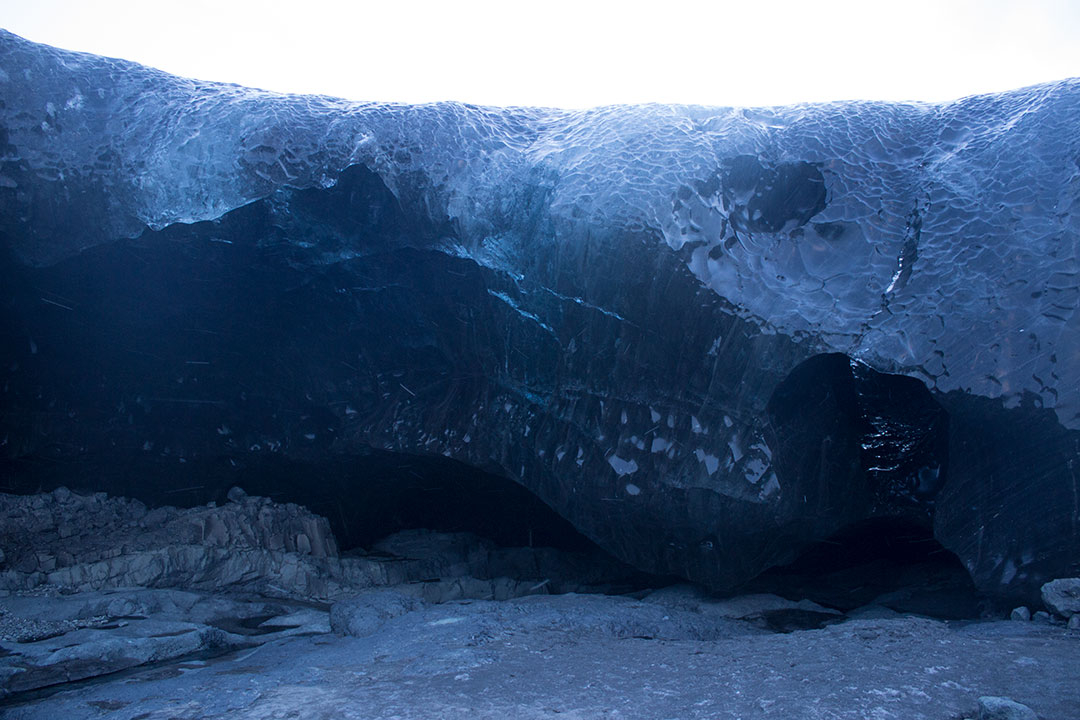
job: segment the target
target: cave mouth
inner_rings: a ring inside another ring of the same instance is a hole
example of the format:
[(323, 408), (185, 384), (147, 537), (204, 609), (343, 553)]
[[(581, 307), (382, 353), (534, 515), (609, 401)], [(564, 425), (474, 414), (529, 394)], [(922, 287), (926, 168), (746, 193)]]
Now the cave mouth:
[(773, 593), (796, 600), (805, 598), (846, 613), (863, 608), (877, 608), (950, 620), (974, 619), (980, 616), (983, 602), (961, 560), (936, 540), (928, 523), (893, 517), (875, 517), (852, 524), (807, 548), (791, 563), (768, 570), (750, 582), (744, 591)]
[(816, 354), (795, 367), (775, 389), (766, 407), (779, 475), (799, 483), (798, 496), (803, 496), (823, 514), (851, 517), (906, 515), (921, 520), (930, 518), (939, 492), (947, 481), (949, 461), (949, 416), (922, 381), (908, 376), (879, 372), (843, 353)]
[[(378, 554), (381, 541), (408, 530), (431, 535), (465, 533), (500, 548), (545, 548), (566, 561), (548, 564), (571, 572), (588, 565), (593, 586), (607, 588), (612, 592), (630, 592), (670, 584), (672, 579), (657, 577), (637, 570), (619, 560), (590, 540), (528, 489), (514, 481), (448, 458), (372, 450), (363, 453), (304, 460), (273, 454), (244, 458), (242, 462), (233, 457), (191, 458), (182, 463), (119, 456), (86, 458), (80, 462), (58, 462), (45, 457), (27, 456), (0, 464), (0, 492), (23, 494), (50, 492), (62, 486), (81, 494), (99, 492), (139, 500), (151, 508), (169, 505), (182, 508), (229, 503), (229, 490), (238, 486), (248, 495), (265, 497), (276, 503), (296, 503), (327, 520), (342, 555)], [(551, 587), (573, 586), (572, 578), (553, 578)]]
[[(362, 455), (318, 462), (286, 461), (250, 466), (237, 474), (235, 483), (250, 494), (265, 496), (276, 502), (295, 502), (328, 519), (342, 552), (366, 549), (385, 537), (406, 530), (423, 529), (441, 533), (471, 533), (504, 547), (546, 547), (569, 552), (601, 552), (599, 547), (527, 489), (516, 482), (451, 459), (377, 451)], [(217, 487), (214, 500), (223, 501), (226, 488)]]

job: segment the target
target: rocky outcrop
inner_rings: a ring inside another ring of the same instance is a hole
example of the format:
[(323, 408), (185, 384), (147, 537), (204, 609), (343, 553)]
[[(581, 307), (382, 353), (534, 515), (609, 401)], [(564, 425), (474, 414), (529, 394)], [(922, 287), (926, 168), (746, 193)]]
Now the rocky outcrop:
[(650, 106), (573, 111), (393, 105), (286, 96), (177, 78), (132, 64), (46, 48), (5, 33), (0, 38), (4, 104), (0, 111), (0, 351), (2, 470), (8, 489), (24, 492), (70, 482), (74, 466), (87, 486), (163, 504), (183, 490), (196, 505), (265, 470), (341, 462), (358, 489), (377, 482), (368, 462), (375, 450), (428, 459), (444, 456), (524, 486), (603, 548), (637, 567), (729, 589), (867, 516), (901, 517), (932, 526), (985, 593), (1034, 599), (1043, 581), (1076, 574), (1080, 547), (1074, 473), (1080, 445), (1079, 283), (1080, 187), (1077, 80), (937, 105), (860, 103), (756, 109)]
[(42, 588), (68, 593), (135, 587), (257, 593), (264, 596), (327, 602), (373, 587), (410, 585), (404, 591), (430, 603), (468, 597), (500, 599), (538, 593), (609, 590), (641, 581), (631, 569), (592, 553), (559, 552), (550, 548), (502, 548), (468, 533), (446, 534), (412, 530), (387, 537), (366, 554), (361, 549), (341, 558), (326, 520), (292, 504), (277, 504), (234, 488), (228, 505), (182, 509), (166, 506), (149, 511), (141, 502), (99, 494), (81, 495), (62, 487), (52, 493), (27, 496), (0, 495), (0, 591), (21, 591)]
[(61, 487), (49, 495), (20, 496), (0, 495), (0, 544), (5, 556), (0, 568), (0, 589), (13, 590), (49, 585), (71, 592), (123, 587), (178, 587), (212, 589), (260, 589), (292, 596), (316, 598), (339, 592), (352, 581), (364, 587), (382, 581), (377, 566), (343, 568), (325, 518), (320, 518), (295, 505), (276, 505), (263, 498), (242, 498), (223, 507), (207, 507), (182, 510), (170, 506), (149, 510), (140, 502), (99, 493), (84, 496)]
[(278, 504), (233, 488), (226, 505), (182, 509), (166, 506), (149, 510), (140, 502), (99, 493), (84, 496), (61, 487), (52, 493), (23, 496), (0, 494), (0, 700), (37, 690), (144, 666), (218, 654), (294, 635), (335, 631), (359, 636), (371, 633), (394, 615), (452, 601), (495, 601), (556, 592), (616, 590), (637, 578), (632, 570), (592, 553), (559, 552), (549, 548), (502, 548), (474, 535), (408, 531), (387, 537), (368, 553), (358, 550), (340, 556), (326, 520), (292, 504)]

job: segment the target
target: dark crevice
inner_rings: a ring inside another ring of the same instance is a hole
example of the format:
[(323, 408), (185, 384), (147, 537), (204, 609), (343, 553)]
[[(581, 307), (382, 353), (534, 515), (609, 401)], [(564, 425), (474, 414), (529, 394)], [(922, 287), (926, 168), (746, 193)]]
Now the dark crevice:
[(795, 368), (775, 390), (767, 406), (770, 428), (777, 452), (776, 466), (782, 478), (797, 478), (817, 496), (807, 494), (804, 502), (815, 503), (829, 516), (855, 519), (872, 514), (899, 515), (928, 521), (936, 497), (947, 480), (949, 445), (949, 416), (919, 379), (878, 372), (842, 354), (825, 354), (811, 357)]
[(820, 604), (846, 612), (874, 604), (894, 611), (914, 613), (947, 619), (978, 618), (984, 604), (961, 561), (934, 539), (930, 525), (894, 518), (873, 518), (852, 524), (809, 548), (792, 563), (768, 570), (746, 586), (745, 591), (774, 593), (794, 599), (808, 598)]
[(795, 500), (813, 508), (809, 516), (822, 518), (812, 527), (824, 540), (808, 547), (793, 563), (767, 571), (752, 582), (752, 587), (794, 597), (803, 596), (844, 611), (877, 601), (895, 609), (945, 617), (969, 617), (979, 612), (971, 577), (957, 558), (933, 537), (933, 515), (937, 499), (948, 480), (950, 441), (949, 415), (919, 379), (881, 373), (842, 354), (823, 354), (808, 359), (795, 368), (775, 390), (767, 406), (775, 467), (782, 485), (799, 487)]

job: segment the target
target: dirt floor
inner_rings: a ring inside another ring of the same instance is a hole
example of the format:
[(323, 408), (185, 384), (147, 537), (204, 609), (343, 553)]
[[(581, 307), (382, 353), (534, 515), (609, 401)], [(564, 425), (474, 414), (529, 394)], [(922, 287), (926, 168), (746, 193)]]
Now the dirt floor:
[(736, 613), (667, 596), (652, 602), (623, 597), (570, 594), (500, 601), (460, 600), (382, 615), (372, 633), (362, 637), (335, 634), (308, 611), (307, 632), (270, 640), (259, 646), (229, 649), (215, 657), (189, 655), (82, 682), (10, 696), (0, 715), (11, 720), (102, 718), (137, 720), (217, 718), (383, 718), (432, 720), (438, 718), (638, 718), (647, 719), (726, 718), (954, 720), (976, 716), (979, 696), (1006, 696), (1029, 706), (1044, 720), (1080, 719), (1080, 633), (1049, 622), (985, 621), (954, 623), (873, 610), (838, 618), (821, 628), (782, 633), (768, 630), (752, 612), (737, 620)]

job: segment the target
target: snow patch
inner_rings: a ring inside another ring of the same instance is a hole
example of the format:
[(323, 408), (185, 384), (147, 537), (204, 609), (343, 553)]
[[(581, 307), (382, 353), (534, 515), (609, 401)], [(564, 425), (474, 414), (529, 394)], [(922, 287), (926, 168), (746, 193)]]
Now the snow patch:
[(1005, 565), (1002, 571), (1001, 582), (1002, 585), (1008, 585), (1016, 576), (1017, 568), (1011, 559), (1005, 560)]
[(770, 473), (759, 494), (759, 499), (765, 499), (776, 493), (780, 490), (780, 485), (777, 477), (775, 473)]
[(694, 453), (699, 462), (704, 464), (709, 475), (715, 474), (719, 467), (719, 457), (706, 453), (703, 449), (699, 448)]
[(618, 475), (622, 476), (632, 474), (638, 470), (638, 466), (636, 461), (623, 459), (617, 455), (613, 455), (608, 458), (608, 462)]
[(731, 452), (734, 462), (739, 462), (743, 455), (743, 452), (739, 443), (738, 436), (734, 436), (728, 443), (728, 446)]
[(744, 468), (744, 476), (747, 481), (752, 484), (757, 484), (769, 468), (768, 464), (757, 458), (755, 458), (748, 461)]

